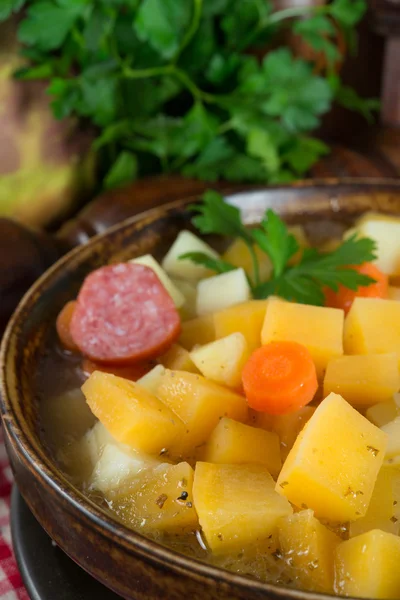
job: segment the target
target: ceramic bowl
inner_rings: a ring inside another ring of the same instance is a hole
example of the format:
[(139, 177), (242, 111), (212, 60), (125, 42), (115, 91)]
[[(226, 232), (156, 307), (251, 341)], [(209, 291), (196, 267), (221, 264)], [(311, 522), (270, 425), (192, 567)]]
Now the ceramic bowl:
[[(160, 258), (181, 229), (190, 226), (190, 216), (187, 210), (187, 200), (178, 202), (152, 210), (119, 225), (69, 253), (42, 276), (24, 297), (10, 322), (3, 340), (1, 354), (2, 388), (1, 406), (7, 450), (19, 489), (35, 517), (57, 544), (73, 559), (94, 577), (126, 599), (135, 600), (252, 600), (270, 598), (301, 598), (309, 600), (322, 596), (266, 584), (216, 568), (174, 552), (124, 527), (86, 497), (68, 481), (48, 450), (39, 411), (43, 378), (48, 377), (56, 351), (55, 317), (65, 302), (75, 297), (84, 278), (89, 272), (101, 265), (127, 259), (139, 254), (152, 253)], [(364, 181), (317, 184), (311, 182), (299, 186), (252, 191), (231, 196), (227, 200), (240, 208), (246, 221), (250, 223), (257, 221), (268, 207), (275, 209), (290, 222), (322, 226), (328, 221), (332, 230), (339, 232), (357, 217), (369, 210), (400, 214), (400, 181)]]

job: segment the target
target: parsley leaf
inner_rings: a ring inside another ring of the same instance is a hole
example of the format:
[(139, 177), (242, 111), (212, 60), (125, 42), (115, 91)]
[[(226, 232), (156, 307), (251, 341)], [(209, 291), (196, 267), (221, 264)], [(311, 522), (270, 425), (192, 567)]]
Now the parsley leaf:
[(298, 251), (299, 247), (298, 243), (295, 237), (289, 233), (287, 227), (277, 214), (272, 209), (267, 210), (265, 218), (261, 221), (260, 228), (254, 229), (252, 235), (255, 241), (262, 250), (270, 257), (273, 267), (273, 273), (275, 278), (279, 278), (282, 274), (290, 258)]
[(190, 252), (179, 256), (179, 259), (184, 260), (189, 260), (198, 265), (201, 265), (220, 274), (231, 271), (237, 269), (237, 267), (227, 262), (220, 259), (215, 259), (204, 253), (200, 252)]
[[(239, 209), (224, 202), (222, 196), (214, 191), (207, 191), (203, 196), (201, 204), (192, 207), (197, 214), (192, 223), (204, 234), (210, 233), (243, 239), (251, 251), (256, 275), (254, 284), (249, 281), (254, 297), (260, 300), (274, 294), (289, 300), (308, 304), (323, 305), (325, 300), (324, 288), (329, 287), (337, 292), (339, 284), (356, 291), (360, 286), (367, 286), (375, 281), (370, 277), (359, 273), (350, 267), (372, 261), (376, 258), (374, 241), (368, 238), (350, 237), (330, 253), (322, 253), (313, 248), (304, 250), (298, 264), (291, 265), (290, 260), (299, 250), (298, 243), (281, 218), (272, 210), (268, 209), (261, 223), (250, 230), (242, 224)], [(226, 272), (236, 267), (222, 260), (211, 259), (202, 253), (188, 253), (179, 258), (189, 259), (219, 273)], [(271, 258), (273, 271), (270, 281), (260, 282), (258, 260), (253, 248), (252, 240)]]
[(137, 159), (135, 155), (130, 152), (124, 151), (119, 154), (119, 155), (106, 176), (105, 181), (105, 187), (108, 189), (121, 186), (135, 179), (137, 174)]
[(14, 12), (18, 12), (22, 7), (25, 3), (26, 0), (2, 0), (0, 4), (0, 21), (3, 21), (9, 18)]

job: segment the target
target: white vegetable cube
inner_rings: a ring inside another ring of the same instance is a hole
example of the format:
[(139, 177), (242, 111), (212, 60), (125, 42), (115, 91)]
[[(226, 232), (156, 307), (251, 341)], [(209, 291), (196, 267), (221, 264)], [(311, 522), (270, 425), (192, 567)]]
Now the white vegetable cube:
[(173, 300), (176, 307), (179, 308), (184, 305), (186, 300), (184, 295), (172, 281), (164, 270), (152, 255), (148, 254), (131, 260), (131, 263), (139, 264), (151, 268), (157, 276), (162, 284)]
[(377, 258), (375, 262), (379, 269), (383, 272), (389, 275), (400, 275), (400, 218), (379, 214), (371, 213), (361, 218), (356, 225), (355, 230), (358, 235), (373, 239), (377, 245)]
[(183, 230), (178, 235), (175, 241), (165, 256), (162, 262), (162, 266), (168, 274), (174, 277), (196, 281), (210, 275), (211, 271), (200, 265), (198, 265), (187, 259), (181, 260), (180, 256), (190, 252), (201, 252), (213, 258), (219, 258), (219, 255), (205, 242), (189, 231)]
[(388, 445), (387, 443), (385, 458), (390, 459), (400, 456), (400, 417), (397, 417), (393, 420), (386, 424), (381, 427), (382, 431), (388, 435)]
[(242, 333), (234, 333), (223, 338), (200, 347), (195, 348), (190, 354), (191, 359), (202, 374), (207, 378), (229, 387), (237, 388), (241, 383), (241, 377), (243, 368), (249, 356), (248, 346), (245, 338)]
[(146, 469), (157, 466), (160, 463), (154, 459), (128, 448), (126, 450), (123, 446), (114, 444), (107, 444), (96, 464), (91, 479), (91, 487), (101, 492), (107, 496), (111, 494), (114, 498), (125, 489), (126, 485), (141, 472)]
[(185, 319), (191, 319), (196, 317), (196, 309), (197, 287), (197, 283), (179, 279), (173, 278), (172, 281), (176, 287), (182, 294), (184, 298), (184, 303), (181, 308), (181, 316)]
[(244, 270), (242, 268), (208, 278), (199, 282), (197, 290), (197, 314), (200, 316), (219, 311), (231, 306), (250, 300), (251, 296), (251, 291)]
[(145, 389), (151, 394), (156, 395), (156, 391), (159, 383), (161, 379), (165, 373), (165, 368), (162, 364), (158, 364), (152, 369), (138, 380), (136, 383)]

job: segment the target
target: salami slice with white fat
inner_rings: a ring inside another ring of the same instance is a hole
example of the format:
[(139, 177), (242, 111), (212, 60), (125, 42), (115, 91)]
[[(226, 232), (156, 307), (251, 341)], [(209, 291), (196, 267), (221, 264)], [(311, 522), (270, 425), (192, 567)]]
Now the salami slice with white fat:
[(149, 358), (154, 358), (165, 351), (176, 340), (180, 333), (180, 317), (170, 296), (152, 269), (143, 265), (131, 263), (122, 263), (100, 268), (89, 275), (85, 280), (79, 293), (75, 310), (71, 322), (70, 329), (72, 337), (81, 352), (92, 360), (109, 364), (130, 364)]

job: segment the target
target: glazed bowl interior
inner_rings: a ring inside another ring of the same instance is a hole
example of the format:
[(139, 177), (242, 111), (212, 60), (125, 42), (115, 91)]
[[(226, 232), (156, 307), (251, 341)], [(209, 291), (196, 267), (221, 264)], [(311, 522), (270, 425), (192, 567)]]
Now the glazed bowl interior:
[[(59, 545), (90, 573), (128, 598), (136, 598), (126, 582), (117, 583), (109, 579), (106, 568), (98, 569), (84, 554), (88, 548), (77, 545), (75, 552), (66, 532), (61, 533), (51, 520), (44, 519), (45, 508), (37, 499), (45, 489), (51, 493), (60, 515), (74, 513), (102, 538), (108, 538), (115, 547), (144, 561), (156, 563), (173, 574), (183, 574), (198, 581), (215, 581), (218, 589), (212, 597), (248, 598), (279, 597), (304, 598), (304, 593), (258, 582), (217, 568), (184, 556), (147, 539), (123, 526), (96, 504), (87, 498), (70, 482), (57, 463), (51, 429), (44, 422), (41, 408), (48, 394), (66, 385), (70, 365), (60, 351), (55, 330), (55, 317), (66, 302), (75, 298), (85, 276), (97, 267), (149, 253), (160, 259), (171, 244), (180, 230), (191, 227), (187, 201), (181, 201), (149, 211), (117, 226), (87, 244), (72, 251), (49, 270), (31, 289), (23, 299), (9, 325), (3, 340), (1, 356), (2, 380), (2, 412), (6, 440), (13, 469), (22, 494), (35, 515)], [(369, 210), (400, 214), (400, 183), (387, 181), (310, 185), (248, 192), (230, 196), (227, 200), (241, 209), (245, 221), (250, 224), (259, 221), (268, 206), (279, 212), (291, 223), (302, 223), (314, 235), (339, 235), (357, 217)], [(218, 587), (224, 585), (238, 593), (224, 596)], [(308, 598), (322, 595), (307, 593)], [(32, 492), (32, 485), (36, 486), (37, 494)], [(110, 558), (108, 569), (114, 568)]]

